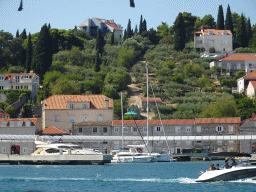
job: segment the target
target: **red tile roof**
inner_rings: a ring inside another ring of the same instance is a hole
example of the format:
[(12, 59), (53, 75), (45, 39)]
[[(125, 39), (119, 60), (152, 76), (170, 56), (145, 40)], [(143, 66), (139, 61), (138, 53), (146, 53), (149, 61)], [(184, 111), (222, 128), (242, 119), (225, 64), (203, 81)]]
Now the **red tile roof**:
[(242, 54), (236, 53), (238, 54), (232, 54), (220, 60), (223, 61), (256, 61), (256, 56), (253, 54)]
[(100, 19), (99, 18), (95, 18), (98, 20), (102, 23), (104, 23), (110, 26), (111, 27), (119, 30), (123, 30), (121, 28), (120, 29), (116, 23), (111, 23), (107, 20), (104, 22)]
[(256, 114), (255, 114), (250, 118), (248, 119), (250, 120), (254, 120), (255, 122), (256, 118)]
[[(154, 98), (148, 98), (149, 102), (150, 102), (154, 103), (156, 99), (156, 102), (162, 102), (162, 99), (158, 97)], [(142, 97), (144, 98), (141, 98), (142, 103), (143, 102), (147, 102), (147, 98), (146, 97)]]
[(5, 120), (7, 122), (6, 126), (10, 126), (10, 121), (22, 121), (22, 126), (25, 126), (25, 122), (28, 120), (32, 122), (31, 125), (31, 126), (35, 126), (37, 123), (38, 119), (36, 118), (4, 118), (0, 119), (0, 126), (2, 125), (2, 121)]
[(225, 31), (227, 32), (227, 35), (232, 35), (231, 31), (230, 30), (223, 30), (209, 29), (204, 29), (204, 32), (200, 31), (196, 31), (195, 33), (199, 34), (203, 33), (204, 35), (208, 35), (208, 32), (211, 31), (213, 32), (213, 35), (223, 35), (221, 34)]
[(46, 128), (41, 131), (40, 131), (36, 134), (45, 135), (70, 135), (70, 134), (54, 126), (49, 126), (51, 127)]
[(29, 75), (29, 79), (34, 78), (32, 77), (36, 74), (34, 73), (25, 73), (19, 72), (21, 73), (15, 73), (5, 74), (1, 74), (5, 76), (5, 79), (3, 80), (7, 80), (14, 79), (14, 76), (17, 75), (21, 75), (22, 77), (20, 78), (23, 78), (24, 75)]
[(241, 118), (239, 117), (228, 117), (224, 118), (196, 118), (195, 120), (195, 124), (240, 124), (241, 122)]
[(255, 79), (256, 77), (256, 70), (253, 71), (248, 74), (242, 77), (245, 79), (246, 78), (251, 79)]
[[(54, 95), (44, 100), (45, 108), (46, 109), (67, 109), (67, 102), (90, 102), (90, 108), (95, 109), (104, 109), (105, 107), (105, 100), (106, 96), (102, 95)], [(113, 108), (113, 100), (111, 99), (109, 99), (109, 108)]]
[(0, 107), (0, 115), (11, 116), (9, 114), (2, 109)]
[[(169, 120), (162, 120), (162, 124), (164, 125), (181, 124), (194, 124), (194, 119), (171, 119)], [(147, 124), (147, 120), (125, 120), (123, 121), (124, 125), (145, 125)], [(156, 120), (150, 119), (148, 123), (150, 124), (148, 125), (161, 125), (161, 121), (160, 120)], [(122, 125), (122, 121), (120, 120), (114, 120), (112, 125)]]

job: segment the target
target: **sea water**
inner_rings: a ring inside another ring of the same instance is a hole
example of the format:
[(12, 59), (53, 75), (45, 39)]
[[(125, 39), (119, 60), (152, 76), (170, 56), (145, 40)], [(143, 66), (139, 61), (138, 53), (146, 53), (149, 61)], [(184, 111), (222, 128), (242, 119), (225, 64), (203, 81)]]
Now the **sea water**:
[(199, 171), (208, 169), (211, 163), (217, 163), (221, 164), (224, 162), (168, 162), (166, 163), (146, 163), (124, 164), (87, 165), (0, 165), (0, 191), (28, 191), (33, 192), (38, 191), (42, 192), (53, 191), (95, 191), (99, 192), (108, 191), (123, 191), (127, 192), (132, 191), (155, 191), (159, 192), (166, 191), (205, 191), (209, 192), (214, 191), (251, 191), (256, 191), (256, 181), (251, 179), (240, 180), (229, 182), (199, 183), (195, 182), (195, 180), (198, 176)]

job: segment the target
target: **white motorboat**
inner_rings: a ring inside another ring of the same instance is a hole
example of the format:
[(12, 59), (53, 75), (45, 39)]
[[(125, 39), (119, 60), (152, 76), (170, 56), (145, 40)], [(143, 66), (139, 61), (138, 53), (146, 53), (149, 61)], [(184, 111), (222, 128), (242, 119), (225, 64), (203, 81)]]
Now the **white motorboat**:
[[(247, 158), (243, 158), (236, 164), (238, 165), (233, 166), (230, 168), (224, 168), (219, 170), (215, 170), (202, 172), (198, 173), (201, 175), (196, 180), (196, 182), (208, 182), (225, 181), (229, 181), (241, 179), (251, 178), (256, 176), (256, 166), (252, 166)], [(220, 153), (213, 153), (208, 155), (211, 156), (222, 156), (235, 158), (236, 157), (251, 157), (251, 155), (250, 154), (236, 153), (227, 153), (224, 152)]]
[(134, 147), (130, 145), (128, 145), (129, 148), (124, 151), (123, 149), (112, 150), (113, 160), (112, 159), (111, 163), (147, 163), (152, 162), (153, 157), (147, 154), (141, 153), (137, 150), (137, 147)]
[(91, 154), (89, 155), (98, 154), (102, 154), (101, 152), (97, 152), (92, 149), (85, 149), (83, 148), (79, 145), (72, 144), (70, 143), (54, 142), (44, 141), (40, 141), (36, 140), (35, 142), (36, 146), (36, 151), (30, 155), (67, 155), (65, 154), (74, 155), (84, 155)]

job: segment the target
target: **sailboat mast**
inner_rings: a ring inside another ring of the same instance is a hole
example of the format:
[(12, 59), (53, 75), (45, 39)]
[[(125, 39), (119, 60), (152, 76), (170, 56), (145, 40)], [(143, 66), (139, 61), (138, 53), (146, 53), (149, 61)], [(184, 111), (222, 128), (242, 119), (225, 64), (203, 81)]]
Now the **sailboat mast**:
[(149, 132), (148, 128), (149, 130), (148, 125), (149, 113), (148, 98), (148, 63), (146, 63), (146, 67), (147, 81), (147, 109), (146, 107), (147, 111), (147, 146), (149, 149)]
[(122, 90), (121, 92), (121, 109), (122, 123), (122, 151), (123, 149), (123, 108), (122, 95)]

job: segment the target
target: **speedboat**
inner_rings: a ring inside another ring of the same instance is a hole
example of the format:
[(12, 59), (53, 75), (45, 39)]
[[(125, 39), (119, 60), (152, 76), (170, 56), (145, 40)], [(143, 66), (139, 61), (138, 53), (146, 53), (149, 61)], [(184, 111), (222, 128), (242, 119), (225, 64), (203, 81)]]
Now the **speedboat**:
[(92, 149), (85, 149), (83, 148), (79, 145), (68, 143), (57, 142), (41, 141), (36, 140), (35, 142), (36, 146), (36, 151), (30, 155), (70, 155), (86, 155), (90, 154), (91, 155), (98, 154), (102, 154), (101, 152), (97, 152)]
[[(199, 175), (198, 179), (196, 179), (196, 182), (208, 182), (225, 181), (229, 181), (241, 179), (251, 178), (256, 176), (256, 166), (252, 166), (249, 162), (248, 157), (252, 157), (251, 156), (250, 154), (238, 153), (228, 153), (222, 152), (220, 153), (212, 153), (207, 156), (210, 157), (214, 157), (212, 156), (218, 157), (222, 156), (223, 157), (233, 157), (231, 158), (240, 157), (244, 157), (239, 161), (241, 162), (237, 162), (237, 165), (233, 166), (230, 168), (225, 168), (217, 170), (208, 171), (210, 170), (208, 170), (204, 172), (200, 172)], [(248, 158), (243, 158), (246, 157)]]

